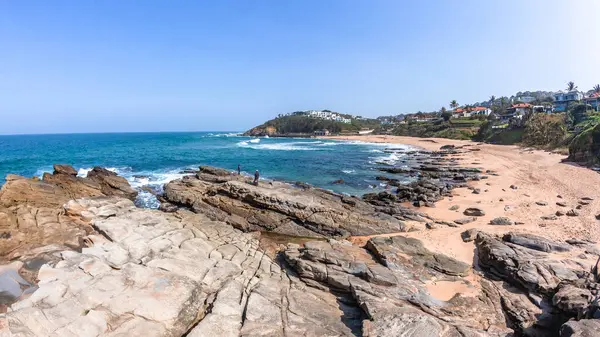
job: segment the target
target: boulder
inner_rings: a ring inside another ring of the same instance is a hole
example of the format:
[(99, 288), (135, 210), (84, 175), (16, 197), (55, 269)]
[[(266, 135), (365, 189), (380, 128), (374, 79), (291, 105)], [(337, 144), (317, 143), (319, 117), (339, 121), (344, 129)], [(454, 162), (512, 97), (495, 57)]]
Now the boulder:
[(55, 164), (54, 166), (53, 164), (54, 174), (63, 174), (73, 176), (75, 176), (79, 173), (72, 166), (64, 164)]
[(461, 238), (463, 241), (464, 242), (469, 242), (474, 241), (477, 236), (478, 231), (479, 232), (476, 228), (472, 228), (461, 233)]
[(598, 332), (600, 331), (600, 319), (583, 319), (579, 321), (571, 320), (562, 325), (560, 329), (560, 337), (593, 337), (598, 336)]
[(95, 167), (87, 173), (87, 178), (99, 184), (103, 194), (110, 196), (118, 196), (127, 198), (133, 200), (137, 197), (138, 192), (130, 186), (128, 182), (125, 178), (118, 176), (115, 172), (99, 167)]
[(580, 213), (576, 210), (572, 209), (566, 212), (567, 217), (568, 216), (578, 216), (579, 214)]

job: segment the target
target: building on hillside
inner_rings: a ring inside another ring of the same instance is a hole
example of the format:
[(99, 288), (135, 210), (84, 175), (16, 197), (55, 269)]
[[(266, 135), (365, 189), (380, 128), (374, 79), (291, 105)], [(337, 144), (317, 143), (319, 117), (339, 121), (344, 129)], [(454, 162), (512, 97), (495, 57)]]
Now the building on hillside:
[(585, 104), (590, 105), (594, 110), (599, 111), (600, 111), (600, 94), (596, 92), (593, 92), (589, 97), (585, 98), (584, 99)]
[(574, 90), (575, 91), (570, 91), (566, 93), (560, 91), (554, 95), (554, 99), (553, 110), (556, 112), (565, 112), (570, 104), (574, 102), (580, 101), (584, 96), (578, 91)]
[(318, 130), (314, 131), (314, 135), (317, 136), (328, 136), (330, 135), (330, 131), (326, 129), (322, 130)]
[(489, 108), (481, 106), (477, 106), (471, 109), (470, 110), (470, 114), (473, 115), (478, 115), (478, 116), (482, 115), (487, 116), (491, 114), (492, 110)]
[(513, 120), (522, 120), (524, 116), (529, 115), (532, 111), (532, 105), (525, 103), (518, 103), (520, 104), (515, 104), (505, 110), (504, 114), (498, 116), (501, 121), (506, 122)]
[(465, 109), (461, 108), (457, 108), (452, 111), (452, 118), (458, 118), (465, 117), (466, 111)]
[(467, 118), (473, 116), (485, 115), (485, 116), (489, 115), (492, 111), (491, 109), (483, 106), (477, 106), (468, 109), (460, 108), (455, 109), (452, 113), (452, 118)]
[(532, 111), (536, 113), (542, 113), (551, 114), (553, 110), (552, 105), (535, 105), (537, 106), (532, 106)]

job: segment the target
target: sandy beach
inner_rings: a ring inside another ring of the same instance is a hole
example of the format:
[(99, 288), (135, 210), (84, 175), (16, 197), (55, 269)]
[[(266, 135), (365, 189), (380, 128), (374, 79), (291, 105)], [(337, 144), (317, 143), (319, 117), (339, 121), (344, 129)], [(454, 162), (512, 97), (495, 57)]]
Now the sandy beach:
[[(555, 240), (563, 240), (572, 238), (600, 240), (600, 221), (594, 217), (600, 213), (600, 174), (584, 167), (569, 163), (562, 163), (563, 155), (513, 146), (495, 145), (456, 140), (432, 138), (420, 138), (393, 136), (343, 136), (326, 138), (340, 140), (356, 140), (360, 141), (410, 145), (429, 150), (437, 150), (444, 145), (470, 145), (481, 150), (459, 156), (461, 166), (476, 167), (497, 172), (498, 176), (489, 175), (488, 179), (470, 182), (469, 185), (481, 190), (481, 194), (473, 194), (471, 190), (463, 188), (453, 190), (453, 197), (436, 202), (435, 208), (423, 208), (418, 209), (437, 219), (451, 221), (464, 217), (463, 212), (465, 208), (473, 206), (483, 209), (486, 214), (473, 222), (456, 228), (444, 227), (432, 230), (422, 230), (400, 234), (421, 239), (430, 250), (449, 255), (467, 263), (473, 263), (474, 254), (473, 243), (463, 243), (460, 233), (471, 228), (498, 234), (510, 231), (532, 233)], [(512, 226), (497, 226), (489, 225), (489, 220), (502, 216), (524, 224)], [(544, 220), (540, 217), (554, 214), (559, 210), (565, 213), (575, 208), (579, 216), (558, 216), (556, 220)], [(583, 197), (594, 198), (586, 205), (576, 208)], [(360, 244), (367, 238), (355, 237), (353, 242)], [(424, 229), (424, 225), (416, 222), (409, 225)], [(448, 209), (455, 205), (459, 207), (455, 212)], [(566, 202), (566, 207), (559, 206), (556, 202)], [(518, 189), (510, 189), (511, 185), (515, 185)], [(547, 203), (544, 207), (536, 202)]]

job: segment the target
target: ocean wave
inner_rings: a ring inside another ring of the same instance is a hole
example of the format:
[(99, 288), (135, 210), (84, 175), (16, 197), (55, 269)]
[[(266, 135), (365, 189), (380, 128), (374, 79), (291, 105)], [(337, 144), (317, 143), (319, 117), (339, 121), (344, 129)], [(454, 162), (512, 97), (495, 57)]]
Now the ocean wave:
[(205, 136), (209, 137), (237, 137), (242, 135), (242, 133), (238, 133), (240, 132), (236, 133), (222, 133), (216, 134), (210, 133)]
[(397, 153), (392, 153), (390, 154), (385, 156), (381, 156), (373, 158), (373, 162), (376, 163), (382, 163), (390, 165), (393, 165), (397, 163), (404, 155)]
[(260, 139), (257, 138), (249, 140), (249, 143), (259, 143), (260, 141)]
[[(312, 147), (307, 142), (298, 142), (276, 143), (262, 143), (258, 144), (256, 143), (250, 144), (251, 141), (244, 141), (237, 143), (237, 146), (257, 150), (265, 150), (288, 151), (312, 151), (319, 150), (318, 148)], [(301, 144), (308, 144), (307, 146)]]
[(343, 173), (348, 174), (352, 174), (356, 172), (356, 171), (352, 169), (353, 170), (342, 170)]

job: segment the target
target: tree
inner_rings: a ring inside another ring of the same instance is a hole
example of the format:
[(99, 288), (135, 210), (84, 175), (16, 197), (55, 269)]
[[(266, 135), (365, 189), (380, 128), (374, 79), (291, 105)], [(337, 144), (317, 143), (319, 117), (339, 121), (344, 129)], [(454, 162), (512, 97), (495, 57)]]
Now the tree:
[(573, 91), (577, 89), (577, 87), (573, 81), (569, 81), (567, 84), (567, 91)]
[(457, 108), (459, 105), (456, 100), (452, 100), (450, 103), (450, 108), (453, 109)]
[(443, 121), (448, 121), (452, 117), (452, 113), (446, 110), (445, 107), (442, 107), (440, 111), (441, 113), (441, 117), (445, 120)]
[(501, 108), (505, 108), (504, 107), (506, 103), (506, 99), (505, 97), (501, 97), (500, 102)]
[(593, 91), (598, 94), (600, 94), (600, 84), (598, 84), (593, 87)]
[(495, 102), (496, 98), (493, 94), (489, 99), (490, 105), (493, 105)]

